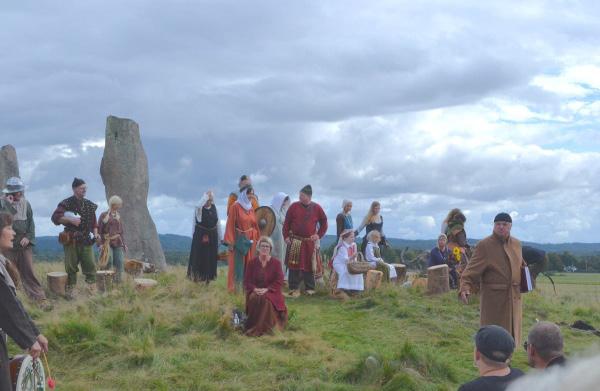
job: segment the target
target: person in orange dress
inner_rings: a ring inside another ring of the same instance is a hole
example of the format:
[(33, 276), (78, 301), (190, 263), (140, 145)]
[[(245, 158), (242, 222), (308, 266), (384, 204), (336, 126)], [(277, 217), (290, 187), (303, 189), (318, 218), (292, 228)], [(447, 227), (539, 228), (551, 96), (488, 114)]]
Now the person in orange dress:
[[(240, 190), (244, 187), (252, 185), (250, 177), (246, 175), (242, 175), (239, 181), (238, 186)], [(227, 214), (229, 214), (229, 211), (232, 205), (237, 201), (238, 197), (238, 193), (233, 192), (228, 196), (227, 209)], [(254, 210), (259, 208), (258, 198), (253, 191), (249, 198), (252, 204)]]
[(237, 200), (231, 206), (229, 210), (224, 239), (224, 241), (229, 246), (228, 273), (228, 290), (234, 294), (238, 286), (242, 286), (246, 264), (255, 257), (256, 248), (256, 244), (260, 236), (260, 231), (257, 223), (253, 206), (250, 197), (253, 192), (251, 185), (246, 185), (240, 189)]

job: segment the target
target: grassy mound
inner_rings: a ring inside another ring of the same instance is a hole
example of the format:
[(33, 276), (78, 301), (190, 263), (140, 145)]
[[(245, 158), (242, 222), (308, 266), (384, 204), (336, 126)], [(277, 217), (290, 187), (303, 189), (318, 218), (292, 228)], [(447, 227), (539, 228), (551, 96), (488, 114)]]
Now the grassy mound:
[[(289, 327), (285, 332), (259, 338), (247, 338), (230, 329), (229, 316), (233, 308), (244, 308), (243, 296), (226, 294), (224, 276), (209, 286), (194, 284), (185, 279), (185, 268), (177, 267), (157, 277), (159, 284), (154, 290), (136, 292), (129, 281), (109, 294), (90, 297), (83, 294), (75, 301), (56, 300), (54, 311), (46, 313), (28, 306), (32, 315), (50, 341), (51, 351), (49, 357), (60, 390), (395, 390), (455, 390), (460, 384), (477, 376), (472, 363), (472, 336), (478, 327), (478, 306), (476, 302), (466, 307), (458, 303), (455, 292), (440, 297), (428, 297), (420, 290), (389, 286), (351, 301), (342, 302), (331, 299), (324, 293), (319, 296), (287, 301), (290, 314)], [(568, 323), (580, 318), (600, 327), (600, 304), (594, 295), (579, 295), (573, 291), (555, 296), (544, 284), (541, 289), (525, 296), (525, 331), (536, 319)], [(571, 352), (583, 351), (600, 338), (564, 328), (567, 350)], [(514, 356), (514, 366), (526, 370), (526, 355), (521, 347)], [(58, 270), (60, 265), (48, 266)]]

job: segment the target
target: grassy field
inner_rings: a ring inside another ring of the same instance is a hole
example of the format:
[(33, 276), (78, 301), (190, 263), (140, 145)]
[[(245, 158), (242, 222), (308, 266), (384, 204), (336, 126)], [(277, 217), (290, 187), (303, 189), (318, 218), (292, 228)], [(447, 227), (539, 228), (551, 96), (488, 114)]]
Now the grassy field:
[[(454, 390), (463, 382), (476, 377), (476, 370), (472, 364), (472, 336), (478, 327), (478, 307), (476, 302), (466, 307), (458, 303), (455, 292), (439, 297), (429, 297), (419, 290), (389, 286), (351, 301), (341, 302), (328, 298), (325, 292), (316, 297), (287, 300), (290, 316), (289, 327), (285, 332), (259, 338), (246, 338), (230, 329), (228, 315), (233, 307), (243, 308), (244, 297), (228, 295), (225, 290), (225, 276), (221, 274), (217, 283), (207, 287), (186, 281), (184, 267), (176, 267), (157, 277), (159, 285), (155, 290), (137, 293), (128, 282), (108, 295), (89, 297), (84, 294), (74, 301), (55, 300), (55, 311), (45, 313), (28, 305), (33, 316), (51, 342), (50, 360), (60, 390), (418, 390)], [(566, 326), (580, 318), (600, 328), (600, 275), (555, 275), (558, 294), (554, 294), (546, 279), (540, 278), (539, 290), (524, 297), (525, 331), (538, 319), (562, 324), (568, 353), (598, 351), (599, 337), (570, 329)], [(515, 354), (514, 365), (526, 370), (526, 354), (521, 347)], [(61, 264), (40, 264), (38, 272), (43, 276), (47, 270), (61, 270)], [(371, 355), (377, 359), (374, 365), (365, 364), (365, 359)]]

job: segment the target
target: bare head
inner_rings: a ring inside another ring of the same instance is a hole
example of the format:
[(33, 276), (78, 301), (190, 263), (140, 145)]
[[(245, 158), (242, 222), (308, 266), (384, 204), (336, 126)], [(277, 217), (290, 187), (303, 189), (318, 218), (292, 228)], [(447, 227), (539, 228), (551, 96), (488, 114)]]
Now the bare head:
[(304, 205), (309, 205), (312, 199), (312, 194), (313, 194), (311, 185), (306, 185), (300, 190), (299, 197), (300, 202)]
[(13, 248), (13, 241), (15, 236), (15, 232), (12, 227), (12, 216), (9, 214), (4, 212), (0, 212), (0, 251), (4, 251), (9, 250)]
[(119, 196), (115, 195), (112, 195), (108, 201), (108, 205), (110, 210), (112, 211), (116, 211), (123, 207), (123, 203), (122, 199)]
[(448, 240), (446, 235), (444, 234), (440, 234), (437, 241), (439, 250), (440, 249), (442, 249), (446, 248), (447, 242)]
[(72, 183), (72, 187), (73, 193), (76, 198), (81, 199), (85, 197), (87, 190), (87, 186), (84, 180), (79, 178), (74, 178), (73, 182)]
[(551, 322), (538, 322), (533, 326), (528, 335), (526, 345), (529, 366), (540, 369), (546, 368), (548, 364), (551, 360), (564, 354), (564, 342), (559, 326)]
[(273, 242), (270, 238), (266, 236), (262, 236), (259, 240), (257, 244), (258, 251), (259, 253), (259, 257), (265, 259), (270, 257), (273, 246)]
[(377, 230), (372, 230), (367, 235), (367, 239), (369, 242), (377, 244), (378, 243), (381, 241), (381, 233)]

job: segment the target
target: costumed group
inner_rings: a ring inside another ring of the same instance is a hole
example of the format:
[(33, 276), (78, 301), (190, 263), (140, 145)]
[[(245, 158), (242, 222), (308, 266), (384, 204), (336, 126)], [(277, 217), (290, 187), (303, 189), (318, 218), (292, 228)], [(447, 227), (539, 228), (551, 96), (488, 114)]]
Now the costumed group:
[[(303, 294), (314, 296), (316, 283), (322, 281), (324, 272), (319, 243), (328, 230), (327, 216), (320, 205), (312, 201), (313, 190), (309, 184), (300, 189), (298, 201), (293, 202), (288, 194), (276, 193), (268, 207), (260, 207), (249, 176), (243, 175), (239, 181), (237, 191), (230, 194), (227, 205), (227, 220), (224, 235), (220, 231), (219, 219), (212, 191), (206, 192), (194, 211), (194, 228), (187, 275), (193, 281), (207, 284), (217, 278), (217, 260), (226, 258), (228, 264), (227, 287), (230, 292), (244, 291), (246, 299), (245, 333), (250, 336), (259, 336), (285, 327), (287, 320), (285, 297), (296, 298)], [(466, 215), (454, 208), (444, 220), (441, 233), (428, 261), (429, 266), (447, 264), (450, 270), (450, 285), (459, 291), (460, 298), (466, 303), (470, 294), (481, 290), (481, 325), (495, 324), (503, 327), (513, 336), (517, 344), (520, 340), (521, 318), (520, 268), (524, 265), (520, 241), (510, 236), (511, 216), (503, 212), (496, 216), (492, 235), (482, 240), (471, 254), (465, 230)], [(52, 308), (33, 270), (33, 247), (35, 243), (35, 230), (31, 206), (24, 196), (25, 187), (20, 178), (13, 177), (7, 181), (0, 204), (0, 391), (11, 390), (5, 335), (9, 336), (35, 359), (48, 348), (47, 341), (27, 314), (16, 295), (19, 283), (27, 296), (45, 310)], [(116, 194), (108, 199), (108, 209), (96, 217), (97, 205), (85, 198), (87, 186), (83, 179), (75, 178), (72, 184), (73, 195), (60, 202), (51, 217), (53, 223), (64, 227), (58, 238), (64, 248), (67, 298), (74, 297), (78, 271), (80, 266), (89, 291), (95, 291), (96, 268), (115, 270), (115, 282), (121, 281), (127, 250), (119, 211), (124, 204)], [(350, 272), (349, 265), (359, 262), (367, 267), (363, 270), (377, 269), (383, 272), (386, 280), (393, 282), (397, 280), (397, 269), (383, 260), (382, 249), (388, 246), (384, 232), (380, 204), (374, 201), (359, 227), (355, 228), (351, 214), (352, 202), (345, 199), (336, 220), (338, 242), (328, 263), (331, 273), (329, 280), (332, 296), (346, 300), (365, 289), (364, 275)], [(363, 228), (366, 232), (359, 248), (354, 241)], [(93, 248), (95, 244), (101, 248), (97, 267)], [(286, 284), (290, 290), (284, 295), (283, 291)]]

